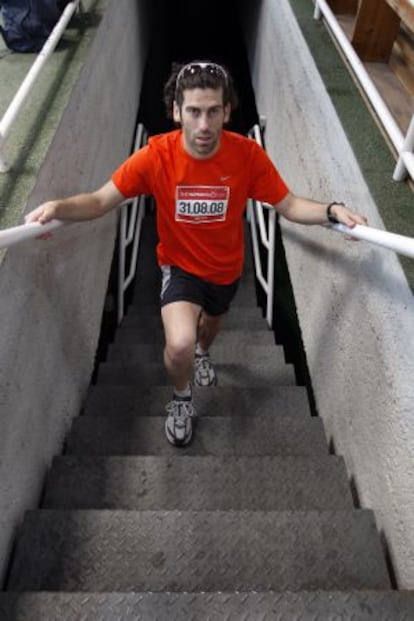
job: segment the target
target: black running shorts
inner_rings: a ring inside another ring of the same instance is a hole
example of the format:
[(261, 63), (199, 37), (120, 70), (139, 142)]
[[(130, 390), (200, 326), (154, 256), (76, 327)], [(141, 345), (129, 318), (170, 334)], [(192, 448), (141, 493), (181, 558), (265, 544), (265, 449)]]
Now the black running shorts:
[(213, 316), (217, 316), (227, 312), (238, 288), (239, 279), (227, 285), (220, 285), (208, 282), (197, 277), (175, 266), (162, 266), (162, 282), (160, 300), (161, 298), (161, 306), (177, 301), (188, 301), (198, 305), (209, 315)]

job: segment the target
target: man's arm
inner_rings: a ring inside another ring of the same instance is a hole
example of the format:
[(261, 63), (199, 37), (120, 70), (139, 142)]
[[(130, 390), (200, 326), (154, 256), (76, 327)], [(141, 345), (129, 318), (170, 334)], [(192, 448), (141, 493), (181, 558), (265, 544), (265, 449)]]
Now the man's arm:
[(38, 222), (42, 224), (54, 219), (65, 221), (78, 221), (94, 219), (102, 216), (109, 211), (117, 206), (124, 200), (124, 196), (120, 193), (112, 181), (109, 181), (99, 189), (90, 193), (81, 194), (62, 199), (53, 200), (44, 203), (26, 215), (25, 222)]
[[(327, 214), (328, 203), (322, 203), (299, 197), (289, 193), (284, 199), (274, 206), (277, 211), (288, 220), (303, 224), (317, 224), (326, 225), (330, 223)], [(365, 217), (354, 212), (345, 206), (337, 203), (333, 203), (330, 209), (330, 214), (339, 222), (351, 228), (357, 224), (366, 225), (367, 221)]]

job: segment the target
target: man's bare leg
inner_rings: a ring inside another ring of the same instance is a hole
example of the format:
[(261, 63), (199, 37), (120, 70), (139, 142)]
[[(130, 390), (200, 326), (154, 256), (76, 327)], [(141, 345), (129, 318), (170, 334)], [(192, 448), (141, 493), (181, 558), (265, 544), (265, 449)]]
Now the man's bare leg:
[(217, 378), (215, 370), (209, 354), (209, 349), (214, 340), (221, 328), (224, 315), (216, 316), (209, 315), (203, 311), (200, 316), (195, 354), (194, 373), (194, 384), (205, 387), (217, 385)]
[(203, 351), (207, 352), (220, 330), (222, 326), (224, 315), (213, 316), (206, 313), (202, 311), (199, 319), (197, 341)]
[(193, 371), (194, 351), (197, 335), (197, 328), (201, 310), (201, 307), (190, 302), (182, 301), (173, 302), (162, 307), (161, 312), (164, 328), (165, 338), (166, 342), (164, 352), (164, 361), (167, 372), (173, 384), (176, 391), (183, 391), (188, 387), (191, 380)]
[(165, 367), (174, 387), (173, 400), (166, 405), (167, 417), (165, 423), (165, 430), (168, 441), (172, 444), (178, 446), (184, 446), (191, 441), (193, 430), (192, 420), (195, 415), (192, 399), (191, 379), (193, 372), (194, 351), (197, 333), (197, 326), (201, 308), (197, 305), (183, 301), (169, 303), (161, 308), (161, 312), (166, 342), (164, 352)]

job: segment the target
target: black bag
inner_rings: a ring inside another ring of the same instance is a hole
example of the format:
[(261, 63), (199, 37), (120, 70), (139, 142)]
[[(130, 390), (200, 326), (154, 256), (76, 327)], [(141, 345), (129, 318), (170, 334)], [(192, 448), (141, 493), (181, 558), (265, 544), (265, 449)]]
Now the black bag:
[(43, 46), (61, 15), (65, 7), (70, 0), (0, 0), (0, 7), (3, 24), (0, 31), (8, 48), (14, 51), (21, 52), (38, 52)]

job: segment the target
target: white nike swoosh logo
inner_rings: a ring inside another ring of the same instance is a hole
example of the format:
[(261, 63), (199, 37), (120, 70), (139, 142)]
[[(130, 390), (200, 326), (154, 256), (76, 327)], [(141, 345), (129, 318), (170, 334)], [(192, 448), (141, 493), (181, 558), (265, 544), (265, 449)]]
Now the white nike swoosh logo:
[(226, 176), (222, 176), (221, 178), (221, 181), (225, 181), (229, 179), (230, 177), (230, 175)]

